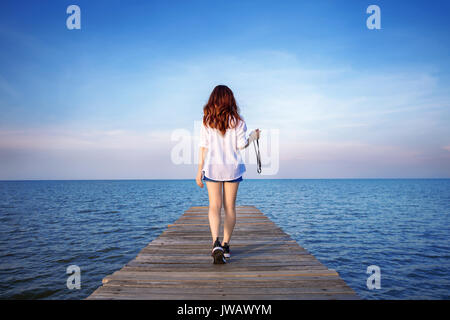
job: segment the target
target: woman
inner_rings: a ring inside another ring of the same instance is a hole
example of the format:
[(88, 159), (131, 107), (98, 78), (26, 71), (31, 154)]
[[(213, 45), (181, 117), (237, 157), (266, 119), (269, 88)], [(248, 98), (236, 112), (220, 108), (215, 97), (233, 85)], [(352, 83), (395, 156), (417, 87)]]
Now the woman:
[[(235, 202), (239, 184), (246, 169), (240, 154), (240, 150), (244, 149), (254, 140), (259, 138), (259, 128), (252, 132), (247, 140), (246, 135), (246, 125), (241, 116), (232, 91), (226, 85), (218, 85), (213, 90), (206, 105), (202, 108), (204, 113), (200, 136), (200, 150), (198, 172), (195, 180), (199, 187), (203, 188), (202, 178), (206, 183), (209, 197), (209, 221), (213, 244), (212, 256), (216, 265), (226, 263), (226, 258), (230, 258), (230, 249), (229, 245), (236, 219)], [(222, 204), (225, 210), (224, 233), (223, 243), (219, 241), (220, 216)]]

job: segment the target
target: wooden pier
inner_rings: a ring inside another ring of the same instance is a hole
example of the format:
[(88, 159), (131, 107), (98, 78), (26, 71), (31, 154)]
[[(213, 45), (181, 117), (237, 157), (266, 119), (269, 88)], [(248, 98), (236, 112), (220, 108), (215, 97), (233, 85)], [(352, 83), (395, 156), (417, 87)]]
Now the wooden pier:
[(359, 299), (354, 291), (341, 279), (336, 271), (329, 269), (322, 264), (254, 206), (238, 206), (237, 211), (237, 219), (231, 242), (231, 258), (229, 263), (222, 265), (214, 265), (210, 255), (212, 242), (209, 229), (208, 207), (191, 207), (174, 223), (170, 225), (160, 236), (150, 243), (132, 260), (120, 270), (103, 279), (103, 285), (93, 292), (87, 299), (179, 299), (186, 300), (225, 299), (256, 299), (260, 300), (291, 299)]

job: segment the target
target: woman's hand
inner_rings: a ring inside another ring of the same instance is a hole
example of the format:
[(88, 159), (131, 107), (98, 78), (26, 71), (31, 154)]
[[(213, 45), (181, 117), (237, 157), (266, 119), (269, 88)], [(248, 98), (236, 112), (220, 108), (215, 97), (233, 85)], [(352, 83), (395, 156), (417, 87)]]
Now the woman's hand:
[(199, 170), (196, 177), (196, 181), (197, 185), (201, 188), (203, 188), (204, 185), (202, 181), (202, 172)]
[(248, 143), (249, 141), (249, 145), (252, 141), (259, 139), (260, 135), (260, 131), (261, 130), (257, 129), (255, 130), (254, 130), (250, 133)]

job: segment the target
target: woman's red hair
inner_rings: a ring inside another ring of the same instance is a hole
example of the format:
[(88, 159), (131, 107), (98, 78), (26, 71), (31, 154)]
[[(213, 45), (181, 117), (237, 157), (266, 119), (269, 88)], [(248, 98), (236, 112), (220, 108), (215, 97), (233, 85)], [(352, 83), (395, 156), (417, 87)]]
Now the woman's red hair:
[(239, 109), (237, 105), (232, 91), (226, 85), (218, 85), (213, 90), (206, 105), (203, 108), (204, 113), (203, 120), (203, 124), (208, 127), (217, 129), (224, 135), (228, 128), (233, 128), (237, 125), (238, 121), (242, 119), (239, 113)]

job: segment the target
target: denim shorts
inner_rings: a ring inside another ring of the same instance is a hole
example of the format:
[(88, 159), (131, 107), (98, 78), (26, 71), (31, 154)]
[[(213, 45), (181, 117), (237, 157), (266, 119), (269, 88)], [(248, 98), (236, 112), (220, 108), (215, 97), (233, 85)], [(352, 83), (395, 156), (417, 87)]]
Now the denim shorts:
[(243, 180), (242, 176), (233, 180), (214, 180), (209, 178), (204, 175), (203, 178), (203, 180), (207, 181), (216, 182), (239, 182)]

